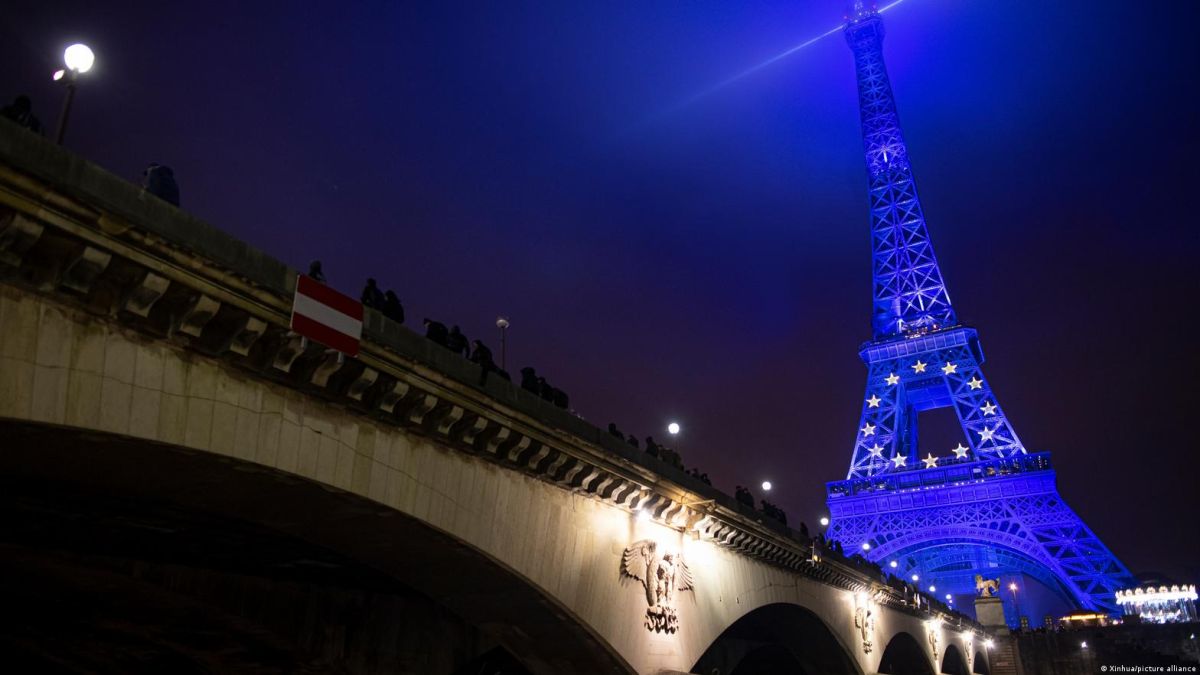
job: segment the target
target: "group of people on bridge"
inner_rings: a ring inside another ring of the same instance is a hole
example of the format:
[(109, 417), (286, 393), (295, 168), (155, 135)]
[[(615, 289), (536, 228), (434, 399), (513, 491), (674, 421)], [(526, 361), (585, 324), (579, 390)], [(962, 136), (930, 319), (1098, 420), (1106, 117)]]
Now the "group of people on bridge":
[[(695, 466), (690, 469), (685, 468), (681, 455), (675, 450), (666, 446), (658, 444), (651, 436), (647, 436), (645, 440), (646, 445), (645, 452), (649, 455), (666, 463), (708, 485), (712, 484), (707, 474), (701, 472)], [(635, 448), (641, 448), (638, 439), (632, 434), (627, 435), (618, 428), (615, 423), (609, 422), (608, 427), (608, 433)]]

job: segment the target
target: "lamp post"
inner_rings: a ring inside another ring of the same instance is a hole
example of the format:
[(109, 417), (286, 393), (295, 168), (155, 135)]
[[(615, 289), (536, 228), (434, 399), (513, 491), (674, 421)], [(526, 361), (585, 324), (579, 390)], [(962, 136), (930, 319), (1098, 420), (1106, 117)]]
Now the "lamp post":
[(510, 324), (508, 318), (499, 315), (496, 320), (496, 325), (500, 331), (501, 361), (501, 369), (506, 371), (506, 332)]
[(1014, 581), (1009, 583), (1009, 589), (1012, 593), (1014, 604), (1014, 611), (1016, 612), (1017, 620), (1017, 626), (1021, 627), (1021, 614), (1018, 596), (1017, 594), (1018, 588), (1018, 584)]
[(55, 80), (63, 82), (67, 90), (55, 137), (56, 144), (62, 145), (75, 94), (78, 76), (89, 71), (92, 67), (95, 59), (94, 54), (90, 48), (83, 44), (77, 43), (68, 47), (64, 53), (65, 70), (56, 71), (53, 76)]

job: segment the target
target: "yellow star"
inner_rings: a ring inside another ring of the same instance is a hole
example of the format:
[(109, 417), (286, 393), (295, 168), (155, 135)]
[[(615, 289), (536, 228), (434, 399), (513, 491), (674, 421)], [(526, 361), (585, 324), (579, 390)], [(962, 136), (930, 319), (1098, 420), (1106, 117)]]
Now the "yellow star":
[(981, 408), (985, 416), (990, 416), (995, 414), (997, 407), (994, 403), (986, 402)]
[(956, 373), (957, 365), (948, 361), (942, 369), (943, 373), (947, 375)]
[(888, 385), (896, 385), (900, 378), (896, 375), (894, 373), (890, 373), (888, 377), (884, 379)]
[(937, 465), (938, 458), (933, 456), (931, 453), (927, 453), (927, 457), (920, 460), (925, 463), (925, 468), (935, 468)]
[(968, 453), (969, 448), (965, 447), (960, 443), (953, 449), (953, 451), (957, 459), (965, 459)]
[(867, 401), (868, 407), (873, 408), (878, 408), (881, 401), (877, 396), (873, 395)]
[(861, 430), (864, 436), (869, 436), (874, 435), (875, 431), (875, 426), (867, 422)]
[(891, 460), (894, 464), (896, 469), (906, 465), (906, 457), (903, 455), (897, 454)]
[(972, 390), (977, 390), (981, 388), (983, 383), (982, 381), (975, 377), (968, 381), (968, 384)]
[(915, 373), (921, 373), (925, 372), (926, 366), (927, 364), (923, 363), (922, 361), (918, 360), (912, 367)]
[(882, 457), (883, 446), (876, 443), (868, 449), (870, 456), (875, 457)]
[(996, 429), (989, 429), (984, 427), (982, 431), (978, 432), (981, 437), (981, 442), (984, 442), (992, 440), (995, 433), (998, 429), (998, 425)]

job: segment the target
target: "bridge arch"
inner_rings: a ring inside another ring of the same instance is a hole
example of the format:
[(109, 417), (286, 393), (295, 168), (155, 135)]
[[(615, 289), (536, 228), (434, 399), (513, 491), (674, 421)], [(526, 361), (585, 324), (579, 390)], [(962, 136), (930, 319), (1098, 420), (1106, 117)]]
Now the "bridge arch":
[[(481, 663), (501, 663), (510, 653), (521, 665), (498, 673), (630, 673), (634, 669), (585, 623), (526, 578), (480, 550), (416, 518), (345, 491), (292, 474), (229, 457), (113, 434), (0, 419), (0, 433), (7, 449), (0, 453), (0, 504), (22, 506), (18, 514), (42, 513), (48, 505), (63, 512), (54, 516), (56, 524), (84, 518), (90, 523), (134, 522), (131, 529), (151, 533), (133, 540), (126, 529), (90, 543), (81, 532), (62, 533), (58, 538), (80, 548), (72, 553), (83, 559), (134, 560), (152, 550), (164, 569), (217, 570), (236, 576), (236, 583), (218, 588), (216, 575), (172, 575), (170, 591), (208, 585), (213, 596), (238, 595), (238, 603), (253, 606), (257, 599), (243, 595), (249, 577), (276, 575), (286, 579), (297, 568), (312, 567), (320, 575), (378, 590), (374, 583), (421, 596), (479, 633), (450, 630), (450, 637), (470, 641)], [(339, 649), (349, 657), (379, 636), (361, 628), (366, 619), (334, 615), (327, 630), (341, 631)], [(41, 565), (36, 553), (45, 543), (30, 527), (28, 537), (6, 526), (0, 549), (25, 553), (32, 566)], [(252, 634), (280, 627), (256, 623), (280, 608), (248, 606), (233, 610), (227, 605), (204, 608), (208, 613), (235, 614), (234, 623), (257, 625)], [(64, 574), (92, 574), (92, 568), (67, 569)], [(382, 604), (369, 598), (359, 603), (373, 608)], [(322, 651), (325, 645), (290, 645)], [(232, 567), (253, 560), (258, 568)]]
[(982, 651), (978, 651), (974, 653), (972, 674), (973, 673), (980, 675), (990, 675), (990, 671), (987, 660)]
[(894, 635), (885, 648), (882, 655), (878, 672), (882, 675), (935, 675), (933, 666), (921, 645), (912, 635), (906, 632), (899, 632)]
[(723, 631), (697, 661), (691, 672), (706, 675), (768, 675), (776, 673), (791, 675), (862, 675), (848, 649), (819, 616), (805, 608), (791, 603), (774, 603), (759, 607), (745, 614)]
[(942, 658), (941, 668), (940, 672), (949, 675), (970, 675), (971, 672), (963, 654), (954, 644), (948, 644), (945, 648)]

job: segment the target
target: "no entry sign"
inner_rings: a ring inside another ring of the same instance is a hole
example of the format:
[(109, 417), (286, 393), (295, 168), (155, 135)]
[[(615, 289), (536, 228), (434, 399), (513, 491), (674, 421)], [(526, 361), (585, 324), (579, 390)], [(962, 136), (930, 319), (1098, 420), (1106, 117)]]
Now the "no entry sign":
[(296, 333), (350, 356), (357, 355), (360, 344), (364, 306), (358, 301), (335, 290), (305, 275), (298, 275), (291, 319), (291, 329)]

